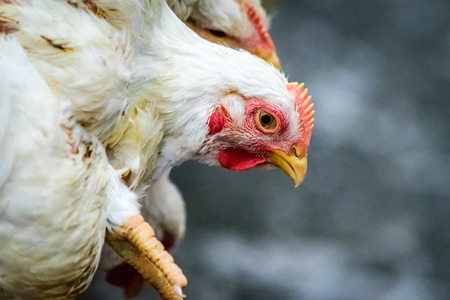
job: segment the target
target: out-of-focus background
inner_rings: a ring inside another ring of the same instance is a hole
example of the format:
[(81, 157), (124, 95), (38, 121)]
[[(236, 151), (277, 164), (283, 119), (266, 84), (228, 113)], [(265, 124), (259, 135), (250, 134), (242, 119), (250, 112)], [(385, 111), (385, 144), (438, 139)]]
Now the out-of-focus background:
[[(279, 170), (257, 170), (239, 173), (187, 162), (172, 172), (172, 177), (182, 191), (187, 202), (188, 218), (186, 237), (175, 253), (176, 260), (188, 278), (187, 299), (200, 300), (373, 300), (449, 300), (450, 294), (450, 0), (380, 0), (376, 1), (336, 0), (286, 0), (277, 2), (270, 11), (274, 14), (271, 31), (284, 71), (292, 81), (304, 82), (313, 96), (316, 112), (316, 120), (309, 153), (309, 168), (305, 182), (298, 188)], [(91, 288), (78, 299), (123, 299), (121, 291), (105, 284), (101, 276), (97, 276)], [(138, 299), (159, 299), (148, 287)]]

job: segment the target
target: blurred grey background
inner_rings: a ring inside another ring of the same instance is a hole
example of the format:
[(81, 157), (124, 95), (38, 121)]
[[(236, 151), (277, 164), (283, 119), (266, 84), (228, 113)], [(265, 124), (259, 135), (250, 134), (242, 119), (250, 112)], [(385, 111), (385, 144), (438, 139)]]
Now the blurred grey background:
[[(304, 82), (312, 94), (316, 110), (316, 120), (309, 155), (309, 169), (305, 182), (298, 188), (279, 170), (257, 170), (239, 173), (188, 162), (172, 172), (172, 177), (182, 191), (187, 202), (188, 218), (187, 235), (175, 254), (176, 260), (188, 278), (187, 299), (200, 300), (250, 300), (254, 299), (309, 300), (442, 300), (450, 299), (450, 22), (450, 0), (386, 0), (372, 1), (330, 0), (286, 1), (277, 2), (271, 10), (274, 14), (271, 31), (284, 71), (292, 81)], [(99, 274), (88, 291), (78, 299), (123, 299), (121, 291), (106, 284)], [(159, 299), (150, 287), (137, 299)]]

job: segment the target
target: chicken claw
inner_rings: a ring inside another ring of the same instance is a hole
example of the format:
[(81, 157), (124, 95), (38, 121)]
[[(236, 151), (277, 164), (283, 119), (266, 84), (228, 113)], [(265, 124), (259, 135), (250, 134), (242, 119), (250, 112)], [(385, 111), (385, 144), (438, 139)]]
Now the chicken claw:
[(182, 289), (187, 285), (187, 280), (180, 269), (174, 262), (173, 258), (169, 253), (165, 251), (163, 246), (156, 238), (153, 230), (148, 223), (145, 222), (142, 216), (133, 216), (123, 225), (118, 230), (106, 231), (106, 241), (126, 262), (134, 267), (147, 282), (155, 288), (163, 300), (179, 300), (183, 299)]

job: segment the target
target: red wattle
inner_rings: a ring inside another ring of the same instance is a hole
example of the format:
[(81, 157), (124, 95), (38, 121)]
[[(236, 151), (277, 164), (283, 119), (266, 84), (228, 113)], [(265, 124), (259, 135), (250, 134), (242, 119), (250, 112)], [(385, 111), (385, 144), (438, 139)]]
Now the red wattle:
[(256, 156), (246, 151), (238, 149), (227, 149), (219, 151), (219, 157), (218, 159), (221, 166), (227, 169), (238, 171), (244, 171), (266, 163), (265, 158)]

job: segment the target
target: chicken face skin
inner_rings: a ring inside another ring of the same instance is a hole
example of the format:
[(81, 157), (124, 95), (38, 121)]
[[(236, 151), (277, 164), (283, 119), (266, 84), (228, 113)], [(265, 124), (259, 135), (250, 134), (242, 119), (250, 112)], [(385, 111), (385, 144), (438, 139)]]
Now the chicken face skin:
[(221, 106), (215, 109), (208, 120), (209, 134), (203, 148), (207, 152), (206, 156), (210, 157), (223, 167), (231, 170), (244, 171), (261, 165), (276, 166), (283, 170), (294, 182), (297, 187), (304, 179), (307, 167), (307, 153), (313, 125), (313, 106), (307, 89), (302, 85), (290, 83), (287, 88), (295, 99), (295, 112), (290, 111), (278, 105), (272, 104), (257, 98), (246, 98), (236, 93), (232, 93), (226, 96)]

